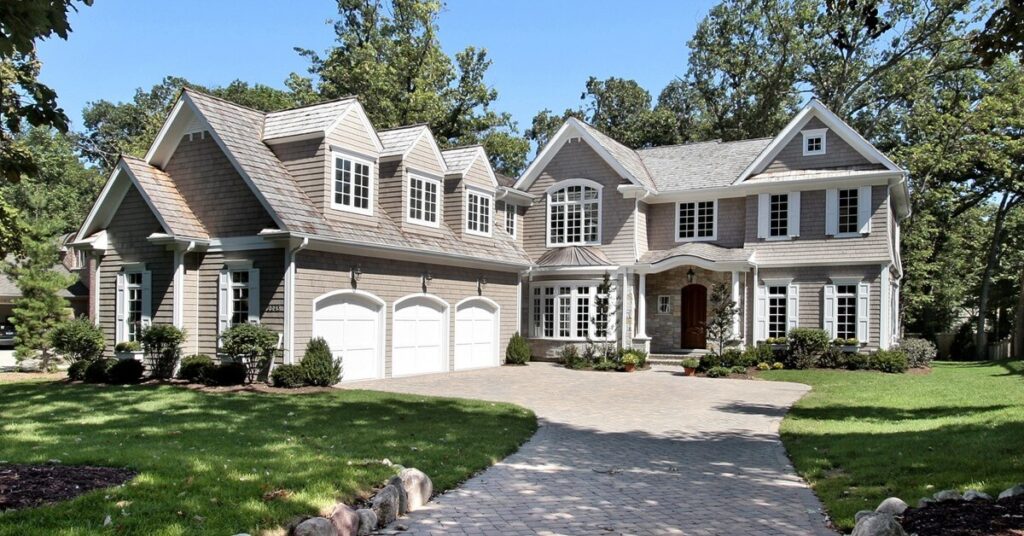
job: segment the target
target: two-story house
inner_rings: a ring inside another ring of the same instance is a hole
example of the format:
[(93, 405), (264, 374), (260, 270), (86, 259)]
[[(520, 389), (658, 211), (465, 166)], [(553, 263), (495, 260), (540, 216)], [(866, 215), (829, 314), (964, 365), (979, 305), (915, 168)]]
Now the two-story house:
[(92, 291), (90, 316), (103, 328), (108, 344), (137, 339), (146, 325), (169, 322), (188, 331), (185, 353), (217, 354), (221, 332), (238, 323), (258, 322), (280, 333), (283, 362), (299, 362), (309, 339), (323, 336), (344, 362), (344, 381), (497, 366), (508, 340), (516, 330), (529, 337), (537, 356), (547, 356), (566, 343), (590, 340), (645, 346), (656, 352), (705, 347), (702, 329), (710, 284), (725, 281), (743, 309), (736, 319), (737, 336), (746, 343), (781, 334), (793, 326), (824, 326), (838, 336), (856, 336), (871, 346), (888, 346), (897, 332), (899, 219), (907, 213), (905, 174), (818, 103), (811, 102), (776, 139), (697, 144), (632, 151), (581, 122), (569, 120), (516, 182), (494, 173), (481, 146), (441, 150), (426, 125), (376, 131), (356, 97), (265, 114), (191, 90), (183, 91), (145, 158), (121, 158), (75, 239), (74, 246), (84, 253)]

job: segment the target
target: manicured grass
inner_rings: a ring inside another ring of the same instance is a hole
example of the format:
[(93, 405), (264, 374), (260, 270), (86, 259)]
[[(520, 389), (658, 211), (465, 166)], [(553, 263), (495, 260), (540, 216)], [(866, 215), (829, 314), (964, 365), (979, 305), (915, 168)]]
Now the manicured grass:
[[(513, 405), (352, 390), (305, 394), (207, 393), (168, 386), (103, 387), (46, 382), (0, 383), (0, 460), (15, 463), (41, 463), (57, 458), (64, 464), (130, 467), (140, 474), (124, 487), (93, 492), (64, 503), (0, 514), (0, 535), (47, 534), (75, 535), (94, 534), (232, 534), (276, 528), (296, 514), (313, 514), (340, 501), (366, 497), (396, 471), (380, 460), (422, 469), (433, 479), (435, 491), (446, 490), (512, 452), (536, 430), (534, 413)], [(112, 517), (113, 527), (101, 527), (107, 514)]]
[(810, 483), (838, 526), (850, 530), (857, 510), (873, 509), (887, 496), (898, 496), (915, 507), (918, 499), (943, 489), (978, 489), (993, 495), (1024, 480), (1024, 365), (1020, 361), (995, 363), (936, 363), (930, 374), (891, 374), (821, 370), (763, 372), (760, 377), (772, 380), (797, 382), (811, 385), (814, 389), (787, 414), (781, 426), (782, 439), (799, 473)]

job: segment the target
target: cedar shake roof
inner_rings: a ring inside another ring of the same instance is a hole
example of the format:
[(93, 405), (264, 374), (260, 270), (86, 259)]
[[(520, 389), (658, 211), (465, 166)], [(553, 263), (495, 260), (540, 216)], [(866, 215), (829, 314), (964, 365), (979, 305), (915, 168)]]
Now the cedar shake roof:
[(495, 177), (500, 187), (513, 188), (516, 181), (516, 179), (500, 173), (495, 172)]
[(713, 141), (640, 149), (636, 152), (652, 175), (660, 192), (730, 186), (746, 168), (771, 142), (773, 138), (762, 138), (729, 142)]
[(356, 100), (349, 97), (313, 105), (266, 114), (264, 123), (262, 140), (267, 140), (323, 132), (329, 129), (334, 123)]
[(480, 146), (475, 145), (471, 146), (455, 148), (442, 151), (442, 155), (444, 159), (449, 172), (464, 174), (477, 156)]
[(122, 160), (136, 179), (145, 196), (154, 204), (156, 210), (170, 228), (169, 232), (174, 235), (183, 237), (204, 239), (209, 238), (207, 231), (184, 200), (170, 176), (141, 159), (129, 156), (122, 156)]
[(578, 122), (592, 135), (605, 150), (639, 181), (646, 187), (654, 191), (658, 190), (655, 180), (635, 151), (613, 139), (594, 127), (582, 121)]
[(392, 129), (378, 132), (378, 136), (384, 148), (380, 155), (381, 157), (403, 155), (414, 145), (416, 141), (428, 127), (424, 124), (420, 124)]
[(653, 264), (676, 256), (691, 256), (713, 262), (749, 262), (753, 254), (753, 250), (742, 248), (727, 248), (705, 242), (687, 242), (673, 248), (665, 250), (654, 250), (646, 252), (640, 259), (640, 263)]
[(538, 266), (612, 266), (613, 264), (600, 249), (596, 248), (577, 246), (568, 246), (570, 247), (555, 248), (548, 251), (537, 260)]

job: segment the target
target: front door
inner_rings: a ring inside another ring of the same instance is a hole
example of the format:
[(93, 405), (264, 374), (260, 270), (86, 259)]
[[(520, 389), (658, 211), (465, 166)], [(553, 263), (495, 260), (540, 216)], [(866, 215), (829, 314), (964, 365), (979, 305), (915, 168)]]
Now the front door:
[(703, 285), (691, 284), (682, 289), (681, 310), (681, 349), (706, 349), (706, 339), (705, 326), (707, 310), (707, 289)]

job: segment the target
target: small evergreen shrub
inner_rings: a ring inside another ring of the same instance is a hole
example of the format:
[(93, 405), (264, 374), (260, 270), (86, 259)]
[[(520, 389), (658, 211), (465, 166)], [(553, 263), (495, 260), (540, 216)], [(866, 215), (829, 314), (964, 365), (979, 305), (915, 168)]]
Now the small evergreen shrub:
[(180, 358), (182, 344), (186, 337), (185, 332), (173, 325), (167, 324), (155, 324), (142, 331), (141, 340), (145, 355), (151, 370), (152, 377), (159, 379), (170, 379)]
[(200, 354), (186, 356), (182, 361), (178, 373), (178, 377), (191, 383), (206, 383), (207, 378), (212, 372), (216, 365), (214, 363), (212, 358), (206, 355)]
[(681, 366), (685, 368), (697, 369), (700, 365), (700, 360), (692, 357), (684, 358), (681, 363)]
[(526, 339), (517, 332), (509, 340), (506, 350), (506, 358), (505, 363), (511, 365), (524, 365), (531, 360), (531, 351)]
[(142, 344), (138, 341), (123, 341), (115, 344), (115, 352), (121, 353), (124, 352), (138, 352), (142, 350)]
[(737, 365), (730, 368), (732, 374), (745, 374), (747, 373), (747, 369), (745, 366)]
[(772, 348), (767, 343), (761, 343), (749, 346), (744, 350), (742, 359), (749, 366), (753, 366), (761, 362), (770, 362), (774, 360), (774, 354)]
[(902, 351), (906, 354), (908, 362), (908, 366), (912, 368), (925, 368), (929, 367), (931, 362), (937, 355), (937, 350), (935, 345), (928, 340), (917, 338), (904, 338), (898, 345), (898, 349)]
[(290, 388), (297, 388), (306, 385), (305, 380), (304, 372), (299, 365), (285, 364), (274, 368), (271, 374), (272, 383), (275, 387)]
[(84, 375), (84, 380), (88, 383), (107, 383), (109, 380), (109, 370), (116, 364), (118, 360), (110, 358), (101, 358), (90, 363), (86, 369)]
[(82, 381), (85, 379), (86, 369), (91, 365), (93, 361), (78, 360), (72, 363), (67, 370), (68, 379), (72, 381)]
[(307, 385), (320, 386), (329, 386), (334, 385), (341, 381), (343, 371), (341, 359), (335, 359), (325, 339), (318, 337), (308, 341), (305, 354), (300, 364), (303, 374), (304, 380)]
[(720, 356), (720, 365), (726, 367), (733, 367), (741, 364), (743, 358), (743, 354), (739, 349), (731, 348), (724, 351)]
[(138, 383), (142, 378), (144, 370), (144, 364), (135, 359), (124, 359), (122, 360), (116, 360), (116, 363), (112, 365), (108, 371), (109, 383), (121, 385)]
[(829, 346), (830, 338), (825, 330), (813, 328), (794, 328), (788, 332), (789, 356), (788, 362), (783, 360), (784, 365), (791, 369), (804, 369), (816, 367), (821, 356)]
[(262, 325), (245, 323), (236, 325), (224, 331), (221, 337), (221, 350), (234, 361), (242, 365), (245, 369), (245, 381), (250, 383), (256, 380), (266, 370), (277, 351), (278, 341), (278, 334)]
[(247, 380), (247, 368), (244, 364), (237, 362), (230, 362), (216, 366), (210, 371), (211, 373), (206, 382), (208, 385), (223, 386), (243, 385)]
[(817, 365), (820, 368), (838, 368), (842, 366), (845, 352), (841, 347), (833, 344), (826, 349), (819, 358)]
[(899, 350), (879, 350), (870, 356), (870, 365), (872, 369), (888, 373), (902, 373), (906, 371), (908, 367), (908, 362), (907, 355), (903, 352)]
[(710, 353), (700, 357), (698, 370), (702, 372), (706, 372), (713, 368), (722, 367), (722, 358), (716, 354)]
[(85, 317), (64, 321), (53, 328), (50, 333), (50, 342), (54, 350), (72, 364), (82, 361), (91, 362), (101, 357), (105, 346), (104, 337), (101, 329)]
[(711, 368), (706, 371), (705, 376), (711, 378), (716, 378), (725, 377), (730, 374), (730, 369), (726, 367), (717, 366)]
[(841, 366), (849, 370), (867, 370), (870, 366), (870, 357), (868, 354), (858, 353), (843, 353)]
[(602, 358), (593, 364), (592, 368), (597, 371), (604, 371), (617, 370), (620, 368), (620, 364), (614, 361), (607, 359)]
[(757, 369), (761, 371), (771, 370), (771, 366), (766, 362), (759, 362), (757, 365)]
[[(585, 368), (590, 365), (591, 361), (588, 359), (581, 356), (579, 351), (575, 344), (565, 344), (559, 352), (559, 360), (562, 365), (570, 369), (580, 369)], [(592, 346), (588, 346), (588, 351)]]

